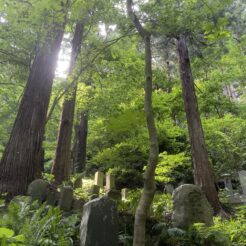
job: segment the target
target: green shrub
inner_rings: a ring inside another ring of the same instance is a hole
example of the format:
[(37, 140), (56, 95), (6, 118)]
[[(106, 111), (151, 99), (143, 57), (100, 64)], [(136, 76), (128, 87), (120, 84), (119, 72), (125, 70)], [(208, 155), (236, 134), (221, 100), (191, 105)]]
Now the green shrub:
[(134, 169), (127, 169), (118, 167), (114, 167), (116, 168), (109, 169), (108, 173), (112, 174), (116, 177), (116, 187), (117, 189), (128, 188), (134, 188), (134, 189), (143, 187), (143, 178), (142, 173)]
[(126, 200), (124, 200), (120, 201), (118, 205), (118, 209), (120, 212), (124, 212), (132, 214), (134, 214), (138, 205), (141, 194), (141, 190), (139, 189), (135, 189), (137, 190), (131, 190), (128, 192), (128, 196)]
[[(157, 219), (159, 219), (163, 218), (163, 216), (167, 214), (171, 214), (173, 205), (171, 195), (167, 194), (160, 194), (156, 193), (154, 197), (150, 212), (151, 216)], [(119, 202), (119, 206), (118, 207), (119, 211), (134, 214), (138, 205), (141, 194), (142, 189), (136, 189), (134, 190), (129, 190), (127, 199)]]
[(14, 236), (15, 232), (12, 230), (5, 227), (0, 227), (0, 240), (1, 246), (8, 246), (6, 245), (19, 246), (24, 245), (25, 238), (24, 235), (20, 235)]
[(214, 218), (214, 226), (208, 227), (201, 223), (197, 223), (190, 227), (188, 231), (184, 231), (177, 228), (164, 228), (161, 233), (160, 238), (159, 246), (173, 245), (178, 246), (240, 246), (246, 246), (246, 227), (245, 206), (239, 208), (236, 217), (232, 219), (228, 220), (223, 220), (217, 217)]
[(164, 216), (170, 215), (172, 212), (173, 207), (172, 196), (169, 194), (160, 194), (156, 193), (152, 204), (152, 209), (154, 217), (157, 218), (161, 219)]
[(117, 166), (123, 168), (125, 168), (129, 169), (134, 168), (140, 170), (142, 170), (143, 166), (146, 164), (147, 156), (146, 152), (134, 143), (123, 142), (118, 144), (117, 144), (112, 147), (108, 148), (106, 148), (96, 154), (88, 163), (88, 167), (92, 166), (96, 166), (102, 168), (103, 171), (107, 171), (109, 168), (113, 168)]
[[(38, 202), (32, 202), (26, 197), (18, 197), (9, 204), (7, 212), (5, 213), (0, 221), (0, 227), (6, 228), (12, 231), (12, 235), (7, 240), (18, 240), (22, 239), (25, 246), (50, 245), (48, 246), (54, 245), (65, 246), (74, 245), (74, 243), (77, 239), (78, 231), (78, 226), (79, 218), (76, 214), (65, 217), (60, 209), (49, 206), (45, 204), (40, 205)], [(18, 235), (17, 237), (13, 237), (14, 233)]]
[(89, 201), (90, 199), (91, 193), (91, 189), (94, 183), (94, 180), (90, 179), (84, 179), (82, 180), (83, 186), (83, 188), (81, 189), (79, 188), (75, 189), (74, 193), (77, 198), (80, 198), (84, 200), (85, 201)]

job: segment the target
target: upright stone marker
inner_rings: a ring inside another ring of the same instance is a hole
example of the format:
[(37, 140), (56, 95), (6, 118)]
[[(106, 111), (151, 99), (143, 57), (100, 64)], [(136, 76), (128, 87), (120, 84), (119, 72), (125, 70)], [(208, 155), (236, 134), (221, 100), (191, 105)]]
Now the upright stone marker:
[(83, 214), (80, 227), (80, 246), (118, 246), (118, 232), (119, 228), (118, 221), (118, 215), (117, 208), (115, 202), (110, 199), (106, 197), (101, 197), (103, 198), (98, 198), (93, 200), (89, 202), (84, 205)]
[(211, 226), (213, 223), (213, 211), (203, 192), (198, 186), (190, 184), (186, 184), (180, 186), (174, 190), (173, 197), (173, 210), (172, 221), (174, 226), (183, 229), (188, 229), (192, 224), (197, 223), (204, 223), (208, 226)]
[(238, 172), (241, 186), (242, 187), (243, 195), (245, 195), (246, 197), (246, 171), (244, 170)]
[(225, 185), (226, 191), (227, 191), (229, 195), (233, 195), (233, 190), (231, 180), (231, 174), (229, 174), (225, 173), (227, 174), (222, 174), (221, 176), (223, 179), (223, 181)]
[(70, 187), (63, 187), (61, 191), (60, 199), (59, 202), (59, 206), (62, 210), (67, 211), (69, 211), (71, 209), (73, 200), (73, 189)]
[(115, 189), (116, 185), (115, 187), (115, 176), (108, 174), (106, 176), (106, 190), (110, 190)]
[(53, 206), (57, 206), (59, 203), (60, 198), (60, 194), (57, 190), (53, 189), (50, 189), (47, 194), (47, 198), (46, 200), (47, 204)]
[(98, 172), (95, 173), (95, 175), (94, 184), (102, 188), (103, 188), (104, 173), (103, 175), (103, 173), (98, 171)]

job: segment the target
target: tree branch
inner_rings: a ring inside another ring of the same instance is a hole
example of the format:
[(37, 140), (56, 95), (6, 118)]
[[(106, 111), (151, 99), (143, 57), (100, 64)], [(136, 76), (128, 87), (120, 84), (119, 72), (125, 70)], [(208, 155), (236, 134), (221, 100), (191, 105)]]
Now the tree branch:
[(95, 55), (91, 60), (91, 61), (86, 64), (88, 65), (84, 67), (82, 66), (81, 66), (78, 72), (74, 77), (72, 80), (72, 82), (55, 98), (49, 111), (47, 115), (46, 122), (47, 123), (50, 119), (53, 112), (57, 104), (60, 100), (65, 94), (67, 92), (73, 87), (75, 87), (77, 82), (83, 71), (84, 71), (89, 67), (90, 67), (93, 62), (97, 59), (100, 54), (101, 54), (107, 49), (116, 43), (123, 38), (129, 35), (129, 33), (131, 30), (130, 28), (125, 34), (117, 38), (116, 38), (106, 42), (109, 43), (100, 50)]
[(128, 15), (132, 21), (135, 26), (137, 30), (141, 36), (143, 38), (147, 36), (150, 36), (149, 32), (145, 29), (143, 27), (136, 15), (133, 11), (133, 1), (131, 0), (127, 0), (127, 11)]

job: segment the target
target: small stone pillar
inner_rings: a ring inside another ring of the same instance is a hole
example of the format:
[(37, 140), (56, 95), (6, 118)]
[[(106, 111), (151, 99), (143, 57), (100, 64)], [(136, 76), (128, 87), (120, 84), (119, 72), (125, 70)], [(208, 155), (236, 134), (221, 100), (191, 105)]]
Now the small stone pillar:
[(71, 209), (73, 200), (73, 191), (72, 187), (63, 187), (61, 191), (59, 203), (59, 207), (63, 210), (65, 211), (69, 211)]
[(115, 183), (115, 176), (111, 175), (112, 174), (107, 174), (106, 177), (106, 190), (114, 190), (116, 188)]
[(98, 171), (98, 172), (95, 173), (95, 175), (94, 184), (100, 187), (100, 188), (104, 188), (103, 187), (104, 174), (103, 173)]

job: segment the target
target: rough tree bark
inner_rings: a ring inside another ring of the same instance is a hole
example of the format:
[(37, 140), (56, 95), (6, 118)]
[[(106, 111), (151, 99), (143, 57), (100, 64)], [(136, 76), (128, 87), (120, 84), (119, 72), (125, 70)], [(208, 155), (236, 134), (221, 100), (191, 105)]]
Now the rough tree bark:
[(83, 111), (82, 113), (81, 111), (80, 122), (77, 128), (77, 143), (75, 147), (75, 157), (74, 164), (76, 173), (80, 173), (84, 171), (86, 163), (86, 155), (87, 141), (88, 123), (88, 113), (87, 111)]
[[(76, 97), (77, 87), (77, 83), (74, 88), (73, 88), (65, 95), (65, 99), (63, 103), (62, 113), (60, 123), (57, 144), (52, 172), (54, 175), (56, 184), (60, 184), (63, 181), (68, 179), (71, 171), (71, 143), (73, 123)], [(76, 23), (74, 35), (72, 43), (72, 49), (69, 73), (71, 75), (75, 66), (76, 60), (80, 52), (81, 47), (82, 43), (83, 31), (84, 27), (82, 22), (80, 21)]]
[(208, 200), (212, 206), (216, 214), (220, 213), (224, 213), (219, 200), (214, 181), (213, 176), (212, 170), (210, 166), (206, 147), (204, 139), (204, 135), (201, 122), (198, 108), (198, 104), (195, 92), (195, 88), (192, 73), (190, 62), (189, 54), (185, 38), (184, 36), (179, 36), (176, 41), (177, 51), (179, 59), (180, 71), (180, 75), (182, 83), (182, 87), (183, 97), (186, 115), (189, 133), (194, 171), (194, 179), (196, 184), (201, 187), (205, 194)]
[(43, 140), (46, 117), (55, 71), (59, 51), (62, 40), (65, 23), (55, 23), (49, 32), (45, 42), (37, 52), (31, 68), (30, 74), (24, 92), (10, 137), (2, 157), (0, 164), (0, 193), (8, 192), (8, 199), (9, 199), (16, 195), (25, 194), (27, 189), (28, 184), (36, 178), (41, 176), (42, 142)]
[(145, 101), (144, 105), (147, 124), (149, 136), (149, 156), (148, 161), (147, 168), (144, 175), (144, 186), (138, 206), (135, 215), (134, 229), (134, 233), (133, 246), (141, 246), (145, 245), (145, 231), (146, 219), (148, 215), (154, 196), (156, 187), (155, 182), (155, 171), (158, 161), (159, 149), (157, 131), (155, 125), (155, 123), (152, 105), (152, 65), (151, 42), (151, 35), (148, 31), (144, 29), (133, 11), (133, 0), (127, 0), (127, 7), (128, 15), (137, 30), (144, 41), (145, 47)]

